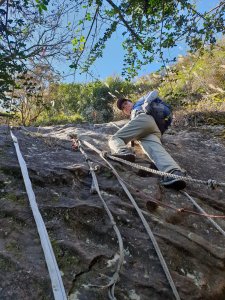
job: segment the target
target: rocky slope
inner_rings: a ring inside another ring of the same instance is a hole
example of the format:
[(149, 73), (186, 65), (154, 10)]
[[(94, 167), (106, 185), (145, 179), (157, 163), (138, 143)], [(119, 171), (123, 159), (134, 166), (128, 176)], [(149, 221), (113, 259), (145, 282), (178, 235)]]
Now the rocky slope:
[[(107, 289), (101, 287), (107, 284), (110, 277), (115, 271), (118, 260), (118, 242), (108, 217), (97, 194), (90, 192), (92, 181), (86, 161), (80, 151), (72, 152), (69, 134), (78, 134), (80, 138), (88, 141), (99, 149), (108, 151), (107, 138), (117, 130), (113, 124), (91, 125), (84, 124), (38, 128), (27, 128), (30, 132), (20, 129), (12, 129), (18, 139), (21, 151), (27, 164), (39, 208), (45, 222), (55, 253), (69, 300), (96, 300), (107, 299)], [(181, 298), (193, 300), (202, 299), (225, 300), (225, 237), (210, 224), (205, 217), (166, 208), (164, 204), (197, 212), (188, 199), (181, 193), (160, 187), (160, 177), (111, 161), (123, 179), (141, 209), (157, 240)], [(49, 277), (36, 227), (25, 190), (13, 143), (6, 126), (0, 126), (0, 299), (46, 300), (53, 299)], [(100, 157), (92, 151), (84, 148), (88, 155), (98, 167), (97, 176), (102, 194), (114, 217), (123, 238), (125, 259), (115, 291), (116, 298), (120, 300), (175, 299), (151, 242), (135, 210), (115, 177)], [(224, 127), (204, 127), (200, 129), (179, 130), (172, 129), (164, 136), (163, 143), (167, 149), (191, 177), (206, 180), (211, 178), (225, 183), (225, 142), (219, 137)], [(213, 190), (207, 186), (194, 183), (188, 183), (186, 190), (209, 214), (225, 215), (225, 188), (218, 187)], [(138, 157), (137, 163), (149, 166), (138, 145), (134, 145)], [(217, 223), (225, 230), (225, 219), (216, 219)], [(149, 201), (154, 198), (161, 204), (155, 207)], [(116, 123), (121, 126), (123, 121)]]

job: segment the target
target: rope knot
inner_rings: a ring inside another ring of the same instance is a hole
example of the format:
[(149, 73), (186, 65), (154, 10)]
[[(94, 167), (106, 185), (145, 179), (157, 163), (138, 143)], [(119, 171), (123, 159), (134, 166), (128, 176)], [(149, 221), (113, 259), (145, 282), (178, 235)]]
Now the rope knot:
[(207, 181), (207, 184), (210, 188), (215, 189), (218, 185), (216, 180), (210, 179)]
[[(90, 171), (96, 171), (100, 170), (100, 166), (99, 165), (94, 163), (90, 161), (89, 164), (90, 162)], [(91, 159), (86, 159), (86, 161), (89, 161)]]
[(106, 152), (108, 151), (101, 151), (101, 153), (102, 157), (107, 158), (108, 153)]
[(72, 138), (72, 148), (74, 151), (78, 151), (79, 147), (79, 143), (78, 139), (76, 139)]

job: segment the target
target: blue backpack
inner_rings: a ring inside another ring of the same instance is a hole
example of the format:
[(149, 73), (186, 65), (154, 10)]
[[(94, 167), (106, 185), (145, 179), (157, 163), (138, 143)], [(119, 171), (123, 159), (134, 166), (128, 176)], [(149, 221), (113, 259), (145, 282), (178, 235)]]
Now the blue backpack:
[(145, 107), (145, 109), (144, 109), (147, 114), (152, 115), (154, 119), (162, 134), (166, 131), (171, 124), (172, 122), (172, 111), (170, 105), (169, 105), (164, 102), (159, 98), (157, 98), (155, 99), (150, 101)]

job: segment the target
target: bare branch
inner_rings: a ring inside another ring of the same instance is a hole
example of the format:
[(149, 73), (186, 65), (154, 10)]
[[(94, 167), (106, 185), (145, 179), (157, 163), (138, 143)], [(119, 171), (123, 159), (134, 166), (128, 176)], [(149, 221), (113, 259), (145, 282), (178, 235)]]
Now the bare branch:
[(89, 31), (86, 37), (86, 39), (83, 46), (83, 49), (78, 56), (78, 58), (76, 60), (76, 64), (77, 64), (84, 52), (86, 45), (87, 42), (92, 31), (94, 24), (96, 21), (99, 9), (99, 5), (96, 10), (93, 18), (92, 23), (90, 27)]
[(222, 1), (219, 5), (207, 12), (207, 14), (209, 14), (213, 11), (218, 9), (220, 7), (225, 4), (225, 1)]

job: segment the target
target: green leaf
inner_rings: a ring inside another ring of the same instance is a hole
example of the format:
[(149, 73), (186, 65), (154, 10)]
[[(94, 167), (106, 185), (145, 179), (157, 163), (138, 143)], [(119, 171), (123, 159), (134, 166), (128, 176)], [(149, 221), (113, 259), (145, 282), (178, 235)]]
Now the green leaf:
[(87, 21), (91, 21), (92, 20), (91, 15), (89, 12), (87, 12), (85, 18)]
[(85, 37), (83, 36), (80, 37), (80, 42), (83, 43), (86, 41)]
[(78, 43), (78, 39), (76, 38), (74, 38), (71, 42), (73, 46), (76, 46)]

